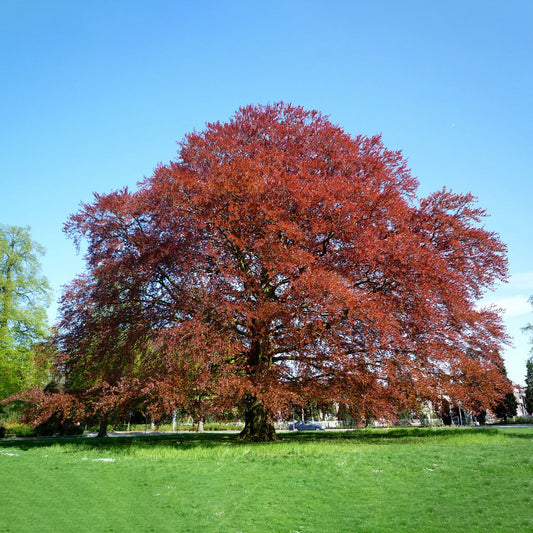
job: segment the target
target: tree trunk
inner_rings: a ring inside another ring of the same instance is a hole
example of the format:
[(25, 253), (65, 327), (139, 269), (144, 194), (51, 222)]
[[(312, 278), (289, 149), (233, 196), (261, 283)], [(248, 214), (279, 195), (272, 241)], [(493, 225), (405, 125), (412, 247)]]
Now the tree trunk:
[(198, 433), (203, 433), (204, 431), (204, 418), (202, 417), (200, 417), (194, 425), (195, 425), (195, 431)]
[(265, 409), (262, 401), (252, 396), (245, 397), (245, 426), (239, 436), (242, 440), (250, 442), (269, 442), (277, 439), (274, 426), (270, 416)]
[(107, 424), (108, 424), (107, 420), (107, 416), (103, 415), (100, 421), (100, 423), (99, 430), (97, 436), (98, 437), (107, 437)]

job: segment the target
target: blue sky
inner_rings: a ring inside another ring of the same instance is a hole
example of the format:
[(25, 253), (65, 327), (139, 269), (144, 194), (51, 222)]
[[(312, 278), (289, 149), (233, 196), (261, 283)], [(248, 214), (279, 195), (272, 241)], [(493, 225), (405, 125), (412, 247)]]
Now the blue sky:
[(352, 134), (382, 134), (385, 145), (392, 149), (401, 149), (419, 183), (422, 197), (445, 186), (459, 192), (472, 192), (490, 215), (485, 226), (498, 233), (509, 248), (511, 281), (486, 297), (486, 301), (501, 304), (515, 345), (504, 353), (508, 372), (513, 381), (523, 383), (529, 345), (520, 328), (533, 320), (532, 309), (526, 299), (533, 294), (533, 256), (531, 214), (533, 191), (529, 159), (533, 152), (533, 2), (526, 0), (509, 2), (452, 0), (444, 2), (382, 0), (378, 1), (207, 1), (201, 2), (116, 0), (85, 2), (0, 0), (0, 223), (31, 227), (32, 237), (48, 249), (42, 265), (58, 299), (62, 286), (83, 269), (82, 259), (62, 232), (62, 225), (81, 203), (90, 201), (94, 192), (107, 192), (136, 182), (176, 156), (176, 142), (193, 129), (201, 130), (208, 121), (227, 120), (241, 105), (284, 101), (319, 110)]

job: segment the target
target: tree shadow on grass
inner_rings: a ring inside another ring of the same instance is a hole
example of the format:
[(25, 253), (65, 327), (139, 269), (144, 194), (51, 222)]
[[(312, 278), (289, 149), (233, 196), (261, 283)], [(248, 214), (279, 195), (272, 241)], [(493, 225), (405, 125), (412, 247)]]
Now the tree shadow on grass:
[(236, 434), (196, 434), (174, 433), (166, 435), (139, 435), (106, 437), (102, 438), (92, 437), (43, 437), (21, 438), (10, 440), (0, 440), (0, 449), (14, 447), (24, 451), (35, 448), (43, 448), (52, 446), (67, 447), (78, 447), (82, 449), (93, 449), (101, 451), (126, 451), (130, 448), (151, 448), (164, 447), (197, 448), (212, 448), (239, 443)]
[[(251, 443), (241, 441), (236, 433), (174, 433), (170, 434), (119, 436), (101, 438), (91, 437), (76, 437), (70, 438), (60, 437), (22, 438), (11, 440), (0, 440), (0, 449), (14, 447), (24, 451), (32, 449), (53, 446), (77, 447), (81, 449), (105, 451), (125, 452), (133, 448), (163, 448), (198, 449), (220, 448), (225, 446), (258, 445), (266, 445), (262, 443)], [(444, 439), (451, 439), (474, 434), (492, 435), (501, 434), (509, 437), (533, 439), (533, 431), (519, 432), (511, 432), (497, 428), (480, 427), (482, 428), (413, 428), (369, 429), (342, 431), (329, 430), (324, 431), (279, 433), (277, 442), (281, 443), (332, 442), (362, 442), (378, 444), (410, 442), (422, 440), (433, 440), (437, 442)]]
[(498, 428), (477, 427), (475, 428), (414, 428), (373, 429), (367, 429), (343, 431), (325, 431), (288, 434), (283, 435), (283, 440), (315, 441), (324, 440), (376, 442), (383, 442), (428, 439), (440, 440), (446, 438), (451, 438), (464, 436), (470, 434), (475, 434), (494, 435), (500, 432)]
[(506, 437), (511, 438), (522, 439), (533, 440), (533, 426), (529, 425), (530, 426), (522, 426), (518, 427), (511, 425), (501, 428), (501, 433)]

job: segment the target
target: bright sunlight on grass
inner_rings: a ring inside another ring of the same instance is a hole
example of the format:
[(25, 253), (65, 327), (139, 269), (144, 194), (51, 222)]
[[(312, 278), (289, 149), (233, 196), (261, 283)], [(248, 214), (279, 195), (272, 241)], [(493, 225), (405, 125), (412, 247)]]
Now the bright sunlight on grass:
[(158, 437), (25, 441), (0, 441), (0, 532), (67, 532), (139, 532), (355, 532), (362, 531), (455, 532), (533, 531), (533, 428), (481, 429), (424, 429), (372, 430), (310, 434), (282, 434), (279, 442), (255, 445), (239, 443), (234, 435), (177, 435)]

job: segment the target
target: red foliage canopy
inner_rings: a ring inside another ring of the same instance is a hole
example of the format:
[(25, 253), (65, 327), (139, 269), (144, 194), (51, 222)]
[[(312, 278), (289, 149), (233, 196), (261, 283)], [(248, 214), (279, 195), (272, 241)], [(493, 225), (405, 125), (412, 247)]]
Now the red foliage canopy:
[(74, 281), (63, 297), (58, 341), (66, 356), (62, 364), (74, 390), (104, 382), (118, 390), (132, 389), (169, 405), (205, 400), (210, 409), (240, 404), (245, 408), (245, 438), (272, 439), (271, 417), (291, 404), (314, 400), (346, 404), (361, 417), (386, 417), (428, 401), (436, 402), (444, 396), (473, 409), (482, 409), (499, 397), (507, 386), (499, 353), (506, 336), (497, 311), (479, 308), (476, 303), (486, 289), (506, 277), (505, 247), (496, 235), (479, 226), (485, 212), (475, 206), (472, 195), (455, 194), (445, 189), (419, 201), (416, 195), (417, 185), (400, 153), (385, 149), (380, 137), (351, 137), (317, 112), (282, 104), (242, 107), (228, 123), (208, 124), (204, 132), (186, 135), (175, 161), (161, 166), (132, 193), (128, 189), (96, 197), (69, 220), (66, 229), (76, 240), (88, 240), (87, 275)]

